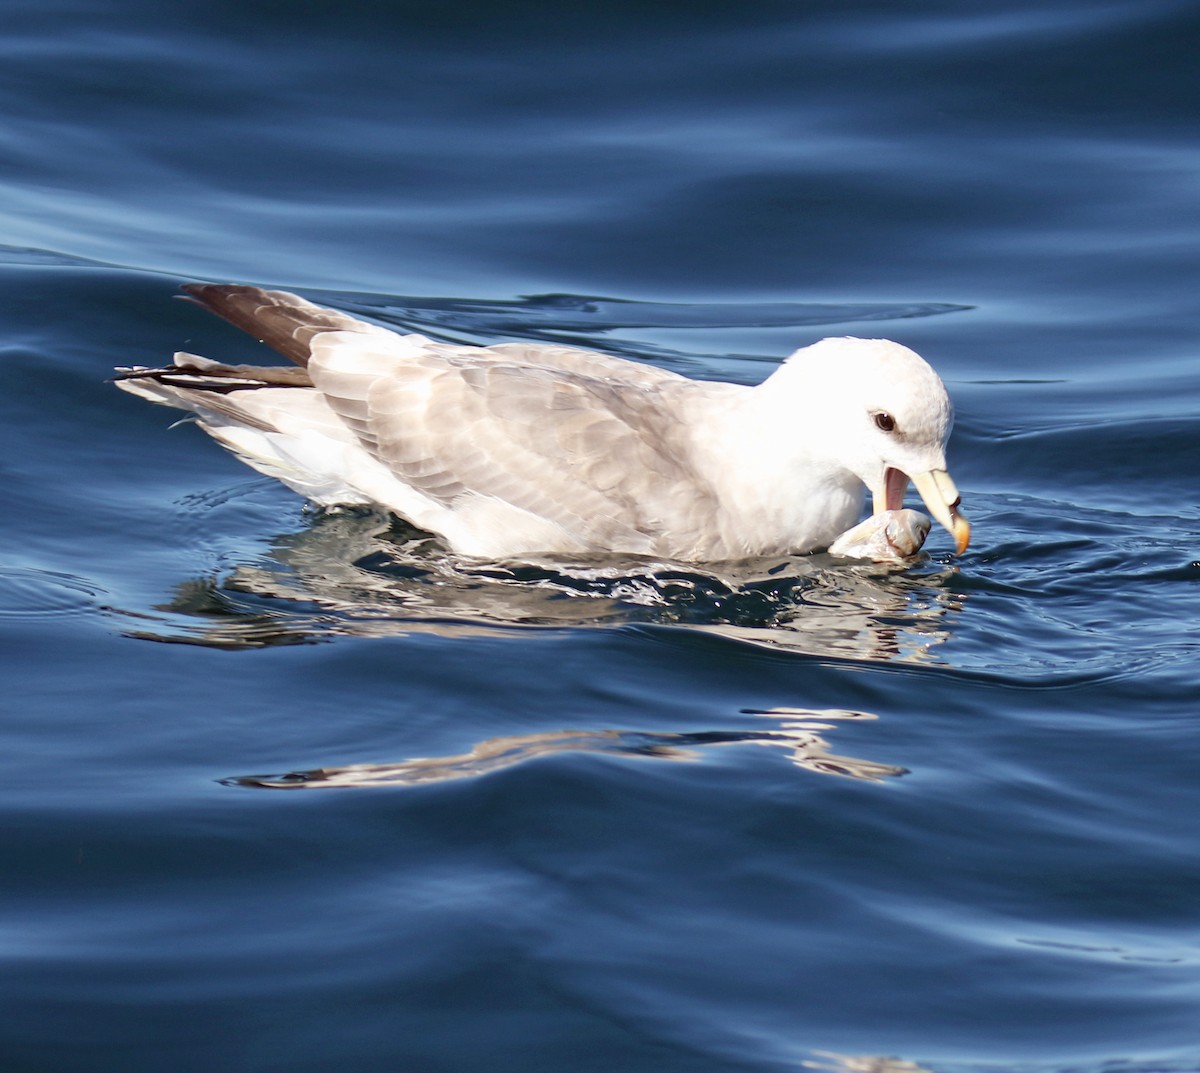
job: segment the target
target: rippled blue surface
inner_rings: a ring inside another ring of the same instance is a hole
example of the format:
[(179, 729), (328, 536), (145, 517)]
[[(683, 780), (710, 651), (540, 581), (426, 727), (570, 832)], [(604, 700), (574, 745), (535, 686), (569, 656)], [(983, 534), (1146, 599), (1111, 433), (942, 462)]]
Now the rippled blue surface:
[[(0, 795), (0, 1065), (6, 1071), (787, 1071), (1188, 1071), (1200, 1069), (1200, 711), (1200, 369), (1197, 6), (1168, 0), (655, 7), (112, 3), (9, 3), (0, 45), (0, 467), (3, 477), (0, 637), (5, 680)], [(563, 338), (704, 376), (756, 383), (784, 353), (826, 334), (888, 335), (920, 350), (947, 379), (960, 415), (949, 455), (976, 538), (961, 560), (935, 532), (925, 560), (903, 571), (814, 558), (721, 571), (627, 563), (464, 564), (378, 516), (315, 517), (187, 426), (104, 383), (114, 365), (158, 362), (176, 349), (256, 359), (255, 344), (170, 295), (192, 278), (284, 286), (401, 325), (469, 341)]]

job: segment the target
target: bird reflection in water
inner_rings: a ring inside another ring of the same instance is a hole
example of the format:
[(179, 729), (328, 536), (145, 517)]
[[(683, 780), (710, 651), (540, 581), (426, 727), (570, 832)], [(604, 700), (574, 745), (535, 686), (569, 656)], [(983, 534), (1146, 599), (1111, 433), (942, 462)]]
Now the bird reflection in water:
[(452, 556), (435, 539), (375, 513), (343, 512), (317, 515), (308, 527), (275, 538), (269, 553), (218, 578), (201, 578), (180, 585), (172, 602), (157, 608), (165, 617), (139, 615), (130, 635), (153, 640), (228, 648), (250, 648), (318, 641), (338, 636), (382, 636), (427, 633), (454, 637), (501, 630), (646, 624), (689, 628), (764, 647), (851, 660), (925, 662), (949, 635), (963, 599), (952, 584), (957, 570), (927, 557), (904, 565), (854, 562), (818, 555), (705, 566), (638, 559), (599, 559), (567, 563), (552, 558), (505, 564)]
[(793, 764), (806, 770), (874, 782), (906, 774), (905, 768), (830, 753), (822, 732), (832, 729), (839, 721), (876, 719), (869, 713), (837, 709), (825, 710), (777, 708), (764, 710), (744, 710), (743, 714), (769, 718), (773, 722), (760, 728), (679, 733), (608, 730), (572, 730), (491, 738), (479, 743), (468, 753), (438, 757), (409, 759), (389, 764), (356, 764), (269, 775), (236, 776), (220, 780), (224, 785), (277, 789), (413, 786), (482, 776), (532, 760), (563, 753), (584, 753), (674, 761), (701, 760), (703, 750), (721, 746), (742, 745), (766, 746), (785, 751)]
[(824, 1051), (814, 1052), (823, 1061), (813, 1061), (807, 1060), (802, 1063), (804, 1068), (809, 1069), (831, 1071), (831, 1073), (933, 1073), (930, 1070), (913, 1062), (899, 1058), (873, 1055), (847, 1055)]

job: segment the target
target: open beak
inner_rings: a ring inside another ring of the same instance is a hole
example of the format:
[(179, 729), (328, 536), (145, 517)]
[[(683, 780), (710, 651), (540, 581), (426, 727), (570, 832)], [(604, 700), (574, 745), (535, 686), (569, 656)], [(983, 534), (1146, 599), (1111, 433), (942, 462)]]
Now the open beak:
[[(970, 543), (970, 523), (958, 510), (961, 499), (955, 484), (945, 470), (932, 470), (914, 475), (911, 479), (931, 515), (952, 534), (955, 540), (957, 553), (962, 554)], [(902, 471), (889, 467), (886, 472), (883, 487), (873, 493), (873, 513), (878, 514), (886, 510), (898, 509), (902, 506), (909, 479)]]

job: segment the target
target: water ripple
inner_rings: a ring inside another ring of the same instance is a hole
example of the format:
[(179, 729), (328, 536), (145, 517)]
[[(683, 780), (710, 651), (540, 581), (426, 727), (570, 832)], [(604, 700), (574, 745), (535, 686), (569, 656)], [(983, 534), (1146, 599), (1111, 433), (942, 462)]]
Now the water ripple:
[(34, 568), (2, 567), (0, 571), (0, 617), (15, 619), (29, 619), (76, 614), (97, 609), (97, 600), (104, 590), (86, 579), (71, 574)]
[(918, 318), (971, 310), (970, 306), (948, 303), (803, 303), (799, 302), (741, 303), (666, 303), (564, 293), (523, 296), (513, 301), (488, 301), (471, 299), (391, 296), (329, 291), (307, 291), (318, 302), (326, 301), (411, 331), (437, 328), (474, 334), (506, 334), (515, 332), (525, 337), (557, 339), (560, 333), (593, 333), (625, 328), (678, 328), (701, 329), (791, 327)]

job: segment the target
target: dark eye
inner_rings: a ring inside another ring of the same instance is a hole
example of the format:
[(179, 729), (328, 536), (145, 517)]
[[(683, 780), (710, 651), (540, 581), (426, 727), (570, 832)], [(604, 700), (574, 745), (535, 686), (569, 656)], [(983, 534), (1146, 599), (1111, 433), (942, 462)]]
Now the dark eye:
[(888, 413), (883, 411), (874, 413), (874, 421), (877, 427), (881, 430), (888, 433), (892, 432), (896, 426), (895, 419)]

